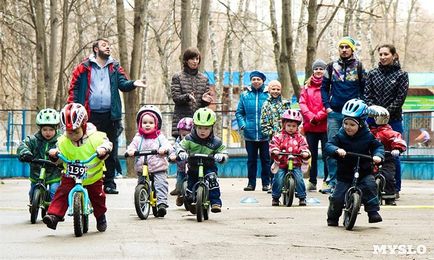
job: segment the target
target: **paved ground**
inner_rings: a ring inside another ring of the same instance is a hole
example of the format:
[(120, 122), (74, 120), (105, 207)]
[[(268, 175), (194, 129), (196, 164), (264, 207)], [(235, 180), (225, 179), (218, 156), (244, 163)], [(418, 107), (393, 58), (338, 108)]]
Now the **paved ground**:
[[(151, 217), (147, 220), (139, 220), (135, 213), (133, 202), (135, 179), (117, 179), (120, 195), (109, 195), (107, 203), (109, 210), (107, 214), (109, 223), (108, 230), (104, 233), (96, 232), (95, 219), (91, 217), (89, 233), (79, 238), (74, 237), (71, 217), (67, 217), (65, 222), (60, 223), (56, 231), (50, 230), (39, 220), (37, 224), (30, 224), (28, 211), (26, 207), (28, 180), (6, 179), (0, 185), (0, 259), (35, 258), (52, 258), (67, 259), (71, 258), (116, 259), (124, 258), (157, 259), (268, 259), (365, 259), (370, 257), (394, 259), (434, 259), (434, 181), (412, 181), (404, 180), (404, 189), (397, 207), (382, 207), (381, 212), (384, 222), (370, 225), (365, 213), (359, 214), (354, 231), (347, 231), (342, 227), (326, 227), (327, 196), (316, 192), (310, 192), (307, 196), (320, 200), (319, 205), (312, 205), (305, 207), (271, 207), (271, 196), (262, 191), (242, 192), (246, 179), (221, 179), (223, 205), (223, 213), (210, 215), (210, 220), (198, 224), (194, 216), (174, 204), (174, 197), (170, 197), (170, 207), (164, 220)], [(259, 203), (239, 203), (245, 196), (256, 199)], [(170, 187), (174, 186), (174, 179), (170, 179)]]

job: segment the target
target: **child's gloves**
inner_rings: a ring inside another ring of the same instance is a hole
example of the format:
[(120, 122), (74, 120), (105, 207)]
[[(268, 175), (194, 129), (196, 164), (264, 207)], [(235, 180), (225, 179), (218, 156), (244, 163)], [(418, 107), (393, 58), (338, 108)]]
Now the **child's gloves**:
[(24, 153), (19, 156), (19, 160), (22, 162), (31, 162), (33, 159), (33, 155), (30, 153)]
[(215, 161), (220, 163), (224, 161), (225, 157), (224, 154), (218, 153), (214, 155), (214, 157)]
[(400, 151), (395, 149), (391, 151), (391, 155), (394, 157), (398, 157), (400, 155)]
[(188, 159), (188, 154), (185, 152), (180, 152), (178, 155), (178, 157), (181, 158), (179, 159), (183, 161)]
[(381, 163), (382, 159), (380, 158), (382, 157), (376, 156), (371, 157), (373, 158), (374, 163), (379, 164), (377, 163)]

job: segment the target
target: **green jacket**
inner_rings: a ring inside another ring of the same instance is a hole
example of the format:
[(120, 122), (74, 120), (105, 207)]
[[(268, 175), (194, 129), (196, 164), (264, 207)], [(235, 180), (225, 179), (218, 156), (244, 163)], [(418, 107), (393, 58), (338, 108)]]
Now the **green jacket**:
[[(56, 148), (56, 144), (58, 137), (60, 137), (59, 131), (54, 137), (49, 140), (47, 140), (42, 136), (40, 130), (33, 135), (28, 136), (22, 141), (17, 150), (17, 154), (20, 155), (28, 153), (28, 154), (32, 154), (35, 159), (48, 159), (48, 155), (45, 154), (52, 148)], [(59, 168), (49, 167), (46, 170), (46, 183), (48, 184), (58, 182), (60, 182), (61, 176), (61, 172)], [(30, 164), (30, 182), (36, 182), (39, 177), (40, 170), (41, 166), (37, 164)]]

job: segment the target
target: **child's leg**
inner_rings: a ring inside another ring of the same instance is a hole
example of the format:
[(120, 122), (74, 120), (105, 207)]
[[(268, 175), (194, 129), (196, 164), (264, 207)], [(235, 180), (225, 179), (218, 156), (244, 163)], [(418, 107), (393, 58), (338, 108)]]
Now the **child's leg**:
[(177, 171), (176, 185), (176, 189), (179, 193), (182, 189), (183, 182), (186, 177), (186, 173), (184, 172), (179, 171), (178, 173)]
[(295, 190), (297, 194), (297, 197), (300, 199), (306, 198), (306, 189), (302, 173), (300, 167), (297, 167), (293, 169), (296, 184), (295, 186)]
[(387, 156), (385, 160), (381, 169), (381, 171), (384, 176), (386, 180), (385, 190), (384, 191), (386, 196), (384, 198), (390, 199), (394, 199), (395, 197), (395, 162), (394, 158)]
[(196, 172), (191, 172), (191, 171), (187, 173), (187, 189), (186, 193), (187, 197), (186, 199), (190, 201), (191, 204), (193, 197), (193, 195), (192, 197), (193, 189), (194, 185), (197, 183), (198, 179), (198, 173)]
[(321, 133), (321, 138), (320, 136), (321, 144), (322, 157), (323, 165), (323, 174), (324, 172), (323, 182), (327, 182), (326, 181), (328, 177), (328, 173), (327, 158), (325, 151), (325, 147), (327, 142), (327, 133), (325, 132), (323, 133)]
[(153, 173), (154, 177), (154, 185), (156, 193), (157, 201), (157, 205), (163, 204), (168, 205), (167, 198), (168, 193), (168, 189), (167, 172), (164, 171), (162, 172)]
[(376, 212), (380, 210), (376, 187), (375, 178), (373, 175), (369, 175), (360, 180), (359, 185), (360, 189), (361, 189), (363, 194), (362, 199), (362, 203), (364, 204), (364, 208), (366, 212)]
[(351, 185), (351, 183), (347, 183), (339, 181), (338, 181), (333, 192), (329, 197), (329, 205), (327, 215), (327, 221), (329, 225), (332, 224), (338, 224), (338, 221), (342, 213), (342, 210), (344, 206), (345, 198), (345, 194), (348, 189)]
[(60, 185), (60, 182), (56, 182), (49, 184), (49, 189), (50, 197), (51, 201), (53, 199), (55, 194), (57, 190)]
[(71, 178), (66, 177), (62, 175), (61, 183), (57, 190), (49, 207), (48, 210), (47, 214), (50, 215), (55, 215), (62, 218), (65, 214), (68, 208), (68, 195), (70, 191), (74, 186), (75, 185), (75, 181)]
[(35, 186), (36, 188), (36, 183), (32, 182), (30, 182), (30, 189), (28, 194), (29, 196), (29, 200), (31, 204), (32, 202), (33, 197), (32, 199), (32, 197)]
[(106, 205), (106, 195), (103, 191), (103, 183), (102, 179), (94, 183), (86, 186), (89, 196), (90, 201), (91, 201), (94, 212), (95, 219), (99, 219), (102, 215), (104, 215), (107, 210)]
[(287, 170), (285, 169), (279, 169), (277, 173), (275, 175), (273, 179), (272, 188), (272, 198), (277, 199), (279, 199), (281, 195), (283, 184), (283, 179)]
[(221, 206), (222, 204), (220, 197), (221, 196), (219, 184), (217, 176), (217, 174), (213, 172), (209, 172), (211, 173), (207, 173), (205, 177), (209, 184), (209, 197), (211, 205), (212, 205), (216, 204)]

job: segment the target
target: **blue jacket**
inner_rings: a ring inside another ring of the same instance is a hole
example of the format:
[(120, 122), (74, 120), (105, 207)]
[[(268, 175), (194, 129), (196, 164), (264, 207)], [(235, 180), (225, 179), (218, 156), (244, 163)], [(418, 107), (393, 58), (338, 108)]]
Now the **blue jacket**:
[(327, 65), (322, 82), (321, 91), (322, 101), (325, 109), (330, 108), (334, 111), (340, 113), (345, 102), (354, 98), (362, 98), (365, 83), (364, 78), (365, 73), (363, 68), (361, 62), (352, 57), (347, 60), (340, 59)]
[[(364, 126), (353, 136), (348, 136), (343, 128), (341, 127), (337, 135), (336, 135), (326, 143), (325, 150), (326, 155), (330, 156), (337, 159), (337, 181), (352, 182), (353, 178), (353, 171), (356, 165), (356, 157), (351, 156), (347, 156), (343, 158), (337, 155), (336, 150), (339, 148), (343, 149), (348, 152), (352, 152), (374, 156), (374, 155), (378, 156), (384, 160), (384, 146), (374, 137), (366, 126)], [(360, 161), (360, 167), (359, 171), (360, 175), (359, 180), (370, 174), (373, 174), (372, 160), (361, 158)]]
[(268, 93), (264, 92), (265, 85), (263, 84), (258, 90), (250, 86), (245, 90), (241, 93), (239, 101), (235, 115), (238, 123), (239, 129), (244, 131), (244, 139), (248, 141), (265, 141), (270, 140), (268, 136), (262, 133), (260, 124), (261, 120), (261, 109), (264, 102), (268, 99), (269, 95)]

